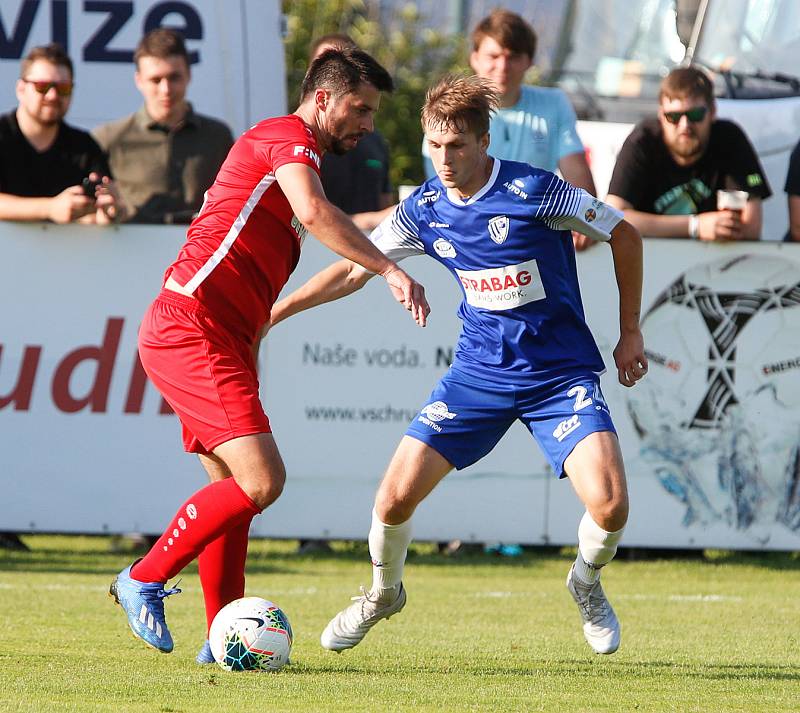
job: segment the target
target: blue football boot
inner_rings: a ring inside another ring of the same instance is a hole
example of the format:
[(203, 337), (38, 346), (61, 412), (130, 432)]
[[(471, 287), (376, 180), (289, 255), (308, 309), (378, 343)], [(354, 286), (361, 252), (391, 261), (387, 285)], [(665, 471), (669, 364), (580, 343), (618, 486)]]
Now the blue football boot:
[(198, 653), (196, 657), (196, 663), (201, 664), (210, 664), (215, 663), (214, 657), (211, 651), (210, 645), (207, 639), (204, 644)]
[(164, 653), (173, 651), (173, 640), (165, 621), (163, 598), (182, 591), (176, 588), (165, 590), (162, 583), (146, 583), (132, 579), (130, 575), (131, 565), (123, 570), (112, 582), (109, 593), (124, 610), (127, 616), (129, 625), (134, 634), (148, 645)]

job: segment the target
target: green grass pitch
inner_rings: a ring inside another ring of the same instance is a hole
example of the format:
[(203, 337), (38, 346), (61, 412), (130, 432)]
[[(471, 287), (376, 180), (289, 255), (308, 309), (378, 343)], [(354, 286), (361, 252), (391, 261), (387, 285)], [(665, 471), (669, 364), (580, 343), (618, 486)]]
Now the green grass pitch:
[(800, 711), (800, 556), (796, 554), (749, 554), (707, 553), (704, 558), (616, 561), (603, 573), (604, 586), (622, 622), (622, 648), (608, 658), (594, 655), (583, 640), (578, 612), (563, 584), (572, 554), (528, 552), (514, 559), (477, 555), (448, 559), (426, 544), (412, 546), (405, 577), (410, 600), (402, 613), (375, 628), (360, 647), (339, 655), (322, 650), (317, 640), (324, 625), (371, 576), (365, 544), (335, 543), (333, 554), (295, 555), (295, 542), (253, 541), (249, 552), (247, 593), (272, 599), (286, 611), (296, 633), (291, 665), (278, 673), (227, 673), (215, 665), (198, 667), (193, 659), (205, 635), (201, 592), (195, 567), (183, 572), (182, 594), (166, 600), (167, 618), (175, 639), (175, 652), (165, 656), (133, 639), (120, 609), (107, 596), (109, 581), (132, 557), (111, 552), (109, 538), (29, 536), (30, 552), (0, 551), (0, 712), (57, 712), (255, 713), (279, 711), (502, 711)]

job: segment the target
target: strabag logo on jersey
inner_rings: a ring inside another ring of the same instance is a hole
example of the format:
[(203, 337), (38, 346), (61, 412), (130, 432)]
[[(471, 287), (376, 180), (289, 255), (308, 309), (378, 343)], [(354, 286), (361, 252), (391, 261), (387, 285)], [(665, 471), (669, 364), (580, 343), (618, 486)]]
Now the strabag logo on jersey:
[(417, 206), (419, 207), (436, 202), (440, 196), (440, 190), (429, 190), (423, 192), (420, 199), (417, 200)]
[(321, 160), (319, 155), (309, 147), (301, 145), (297, 145), (294, 147), (293, 154), (295, 156), (302, 155), (311, 159), (315, 163), (317, 167), (320, 167)]
[(447, 240), (441, 238), (434, 241), (433, 246), (434, 251), (442, 258), (455, 258), (457, 253), (454, 246)]
[(510, 224), (510, 222), (507, 216), (495, 216), (488, 221), (488, 229), (491, 239), (497, 244), (502, 244), (506, 239), (508, 235)]
[(437, 432), (442, 432), (442, 427), (437, 423), (446, 419), (451, 420), (455, 418), (457, 414), (450, 412), (446, 403), (442, 401), (435, 401), (422, 409), (418, 420), (424, 424), (427, 425)]
[(546, 295), (541, 279), (536, 260), (534, 259), (521, 264), (475, 271), (455, 270), (463, 286), (467, 303), (474, 307), (495, 311), (515, 308), (533, 301), (544, 299)]

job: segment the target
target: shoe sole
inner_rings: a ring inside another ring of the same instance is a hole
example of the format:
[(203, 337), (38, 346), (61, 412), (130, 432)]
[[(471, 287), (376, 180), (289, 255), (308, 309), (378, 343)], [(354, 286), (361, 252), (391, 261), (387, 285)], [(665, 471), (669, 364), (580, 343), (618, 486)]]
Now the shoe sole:
[[(135, 632), (135, 631), (128, 620), (129, 628), (129, 631), (135, 640), (145, 644), (149, 648), (163, 654), (167, 654), (172, 652), (162, 650), (147, 641)], [(108, 596), (114, 600), (115, 604), (119, 605), (126, 614), (126, 619), (128, 621), (127, 613), (122, 606), (119, 600), (117, 592), (117, 584), (118, 580), (116, 577), (112, 582), (109, 588)]]

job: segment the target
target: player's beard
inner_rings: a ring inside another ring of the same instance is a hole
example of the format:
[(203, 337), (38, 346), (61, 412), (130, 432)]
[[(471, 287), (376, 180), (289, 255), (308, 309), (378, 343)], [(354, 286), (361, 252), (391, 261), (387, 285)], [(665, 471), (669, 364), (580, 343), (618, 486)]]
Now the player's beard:
[[(336, 155), (344, 155), (355, 147), (363, 135), (361, 132), (357, 134), (350, 134), (343, 137), (334, 137), (331, 143), (330, 152)], [(353, 138), (357, 139), (354, 144), (350, 142)]]

